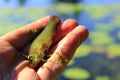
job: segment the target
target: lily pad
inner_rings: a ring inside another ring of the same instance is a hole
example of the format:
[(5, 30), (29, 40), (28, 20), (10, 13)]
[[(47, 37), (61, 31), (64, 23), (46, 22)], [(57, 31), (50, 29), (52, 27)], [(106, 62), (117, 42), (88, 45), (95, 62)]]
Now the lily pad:
[(94, 79), (97, 80), (112, 80), (107, 76), (98, 76)]
[[(83, 11), (83, 5), (82, 4), (78, 4), (66, 3), (58, 3), (53, 6), (54, 8), (55, 6), (55, 9), (58, 13), (63, 14), (65, 15), (70, 13), (71, 15), (71, 13), (78, 14), (82, 9)], [(69, 7), (69, 8), (68, 9), (68, 7)]]
[(98, 18), (96, 19), (102, 18), (107, 15), (107, 14), (111, 12), (112, 11), (107, 9), (109, 8), (106, 6), (97, 5), (89, 6), (90, 5), (86, 6), (86, 9), (88, 13), (93, 17), (91, 18)]
[(96, 22), (95, 26), (95, 30), (99, 31), (103, 31), (108, 32), (112, 30), (114, 25), (108, 24), (109, 23), (103, 24), (98, 23), (98, 25)]
[(74, 57), (83, 57), (88, 55), (91, 51), (91, 47), (87, 45), (83, 44), (84, 45), (79, 46), (76, 51)]
[(111, 44), (110, 47), (109, 45), (107, 50), (108, 52), (109, 53), (115, 56), (120, 56), (120, 52), (119, 48), (120, 50), (120, 45), (118, 44)]
[(120, 30), (117, 35), (120, 40)]
[(90, 77), (90, 73), (87, 71), (83, 69), (74, 67), (75, 68), (70, 68), (65, 70), (63, 74), (66, 78), (74, 80), (79, 80), (84, 79), (84, 80), (89, 78)]
[(8, 24), (6, 25), (0, 25), (0, 34), (1, 36), (9, 32), (18, 28), (19, 27), (23, 26), (23, 24)]
[(91, 50), (96, 53), (105, 53), (106, 51), (106, 46), (102, 45), (91, 45), (92, 50), (91, 48)]
[(7, 7), (3, 8), (0, 12), (0, 17), (3, 16), (7, 16), (12, 13), (13, 13), (11, 8)]
[(101, 31), (97, 32), (99, 31), (95, 32), (91, 32), (90, 36), (91, 42), (93, 45), (107, 45), (113, 43), (114, 43), (114, 39), (106, 32), (102, 31), (104, 32)]
[(67, 66), (70, 66), (74, 64), (75, 62), (74, 57), (68, 64)]
[(119, 27), (120, 25), (120, 21), (119, 23), (120, 18), (120, 14), (119, 16), (120, 12), (117, 12), (114, 16), (114, 21), (113, 19), (114, 24), (118, 25)]

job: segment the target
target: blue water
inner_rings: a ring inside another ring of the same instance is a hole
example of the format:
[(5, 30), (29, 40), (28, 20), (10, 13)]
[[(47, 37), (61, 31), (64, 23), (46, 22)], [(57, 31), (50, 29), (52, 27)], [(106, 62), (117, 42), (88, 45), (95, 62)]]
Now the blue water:
[[(51, 4), (51, 0), (26, 0), (25, 5), (24, 3), (24, 7), (42, 7), (49, 6)], [(15, 8), (19, 6), (19, 4), (18, 0), (11, 0), (7, 2), (4, 0), (0, 0), (0, 8), (3, 8), (7, 6), (13, 8)]]
[(120, 2), (120, 0), (83, 0), (84, 3), (89, 4), (111, 4)]
[[(52, 2), (56, 1), (54, 0), (26, 0), (25, 5), (24, 3), (24, 7), (43, 7), (48, 6), (52, 4)], [(120, 2), (120, 0), (83, 0), (79, 0), (79, 3), (81, 1), (82, 3), (87, 4), (111, 4)], [(18, 3), (19, 5), (18, 1), (20, 0), (7, 0), (10, 2), (8, 2), (5, 0), (0, 0), (0, 8), (3, 8), (7, 6), (10, 7), (14, 8), (18, 7)]]

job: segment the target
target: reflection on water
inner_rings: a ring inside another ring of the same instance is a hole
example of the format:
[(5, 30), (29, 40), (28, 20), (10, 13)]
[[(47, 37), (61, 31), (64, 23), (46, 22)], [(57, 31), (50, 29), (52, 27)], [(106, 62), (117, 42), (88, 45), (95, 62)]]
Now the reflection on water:
[[(20, 4), (24, 5), (26, 7), (18, 7), (18, 1), (16, 0), (16, 4), (13, 5), (13, 0), (7, 0), (12, 2), (3, 2), (3, 0), (0, 1), (1, 3), (0, 8), (3, 7), (1, 10), (0, 15), (0, 34), (1, 36), (6, 33), (14, 29), (29, 23), (42, 17), (47, 15), (54, 14), (55, 14), (61, 17), (62, 21), (66, 19), (71, 18), (76, 19), (79, 23), (79, 24), (87, 26), (90, 32), (90, 36), (89, 37), (76, 51), (76, 53), (74, 57), (59, 79), (60, 80), (76, 80), (74, 79), (81, 80), (120, 80), (120, 69), (119, 71), (120, 63), (119, 65), (120, 59), (120, 49), (119, 51), (120, 45), (120, 21), (119, 23), (120, 17), (120, 3), (110, 5), (112, 4), (100, 5), (102, 4), (96, 5), (92, 5), (86, 4), (84, 3), (88, 0), (82, 0), (83, 2), (83, 3), (79, 3), (74, 4), (70, 3), (57, 3), (51, 4), (50, 0), (36, 0), (32, 1), (26, 0), (18, 0), (22, 2)], [(8, 4), (13, 6), (11, 7), (6, 7), (2, 4)], [(17, 9), (12, 7), (16, 5)], [(96, 1), (98, 0), (94, 0), (92, 1)], [(43, 4), (45, 4), (44, 6), (43, 8)], [(101, 0), (102, 3), (103, 0)], [(70, 73), (73, 72), (73, 74)], [(116, 1), (118, 0), (113, 0)], [(26, 1), (25, 3), (23, 2)], [(40, 4), (41, 1), (41, 6)], [(37, 3), (36, 5), (34, 4)], [(38, 7), (35, 6), (40, 6)], [(8, 24), (5, 23), (7, 22)]]

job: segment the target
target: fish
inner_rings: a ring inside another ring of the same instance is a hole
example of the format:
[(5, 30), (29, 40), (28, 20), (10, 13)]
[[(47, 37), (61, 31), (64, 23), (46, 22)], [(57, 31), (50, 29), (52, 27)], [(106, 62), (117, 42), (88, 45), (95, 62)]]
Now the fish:
[(35, 68), (41, 60), (43, 60), (46, 55), (48, 55), (49, 51), (50, 48), (53, 43), (53, 37), (54, 37), (57, 25), (59, 22), (59, 18), (53, 15), (51, 15), (50, 18), (50, 20), (49, 20), (47, 25), (43, 30), (33, 41), (30, 46), (28, 50), (28, 56), (27, 57), (29, 61), (29, 66), (33, 68)]

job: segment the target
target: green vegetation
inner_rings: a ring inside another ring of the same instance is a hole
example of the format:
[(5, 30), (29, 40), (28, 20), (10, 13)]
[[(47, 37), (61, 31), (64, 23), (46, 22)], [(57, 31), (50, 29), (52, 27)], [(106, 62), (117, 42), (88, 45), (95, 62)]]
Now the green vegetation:
[(114, 20), (112, 22), (113, 28), (116, 28), (120, 26), (120, 21), (119, 23), (120, 18), (120, 14), (119, 16), (120, 12), (119, 11), (119, 14), (116, 14), (116, 16), (114, 16)]
[(95, 30), (99, 32), (100, 31), (107, 33), (112, 30), (114, 25), (109, 23), (110, 24), (106, 23), (96, 23), (95, 26)]
[(90, 73), (83, 69), (78, 68), (74, 67), (75, 68), (66, 69), (63, 74), (64, 74), (65, 77), (69, 79), (76, 80), (84, 80), (89, 78), (90, 77)]
[[(54, 8), (55, 6), (55, 10), (59, 13), (63, 15), (74, 14), (79, 14), (83, 9), (83, 5), (82, 4), (78, 4), (68, 3), (70, 4), (66, 3), (58, 3), (53, 6)], [(68, 9), (68, 7), (69, 7), (69, 8)]]
[[(20, 24), (18, 25), (14, 24), (7, 26), (9, 25), (4, 26), (4, 24), (0, 24), (0, 35), (1, 35), (5, 34), (13, 30), (18, 28), (19, 26), (20, 28)], [(7, 23), (6, 22), (6, 24), (7, 24)]]
[(74, 58), (75, 60), (75, 57), (71, 60), (70, 61), (68, 64), (68, 66), (74, 65), (75, 61)]
[(76, 51), (74, 56), (75, 58), (78, 57), (83, 57), (88, 55), (91, 51), (91, 47), (87, 45), (82, 45), (78, 47)]
[(108, 33), (100, 31), (96, 31), (98, 32), (91, 32), (90, 37), (92, 41), (90, 42), (94, 45), (106, 45), (110, 44), (114, 42), (114, 39), (111, 37), (110, 36)]
[(120, 45), (118, 44), (110, 44), (112, 45), (108, 46), (108, 50), (107, 48), (108, 52), (109, 53), (115, 56), (120, 56), (120, 52), (119, 48), (120, 50)]
[(98, 76), (94, 79), (97, 80), (112, 80), (107, 76)]
[(13, 13), (11, 8), (7, 7), (3, 9), (0, 11), (0, 17), (7, 16)]
[(100, 19), (105, 17), (107, 14), (112, 13), (110, 12), (112, 11), (107, 9), (111, 7), (109, 6), (110, 7), (105, 6), (95, 5), (94, 4), (91, 8), (90, 5), (86, 5), (85, 8), (86, 11), (90, 14), (92, 18), (96, 19)]
[(117, 36), (119, 39), (120, 41), (120, 30), (117, 35)]

